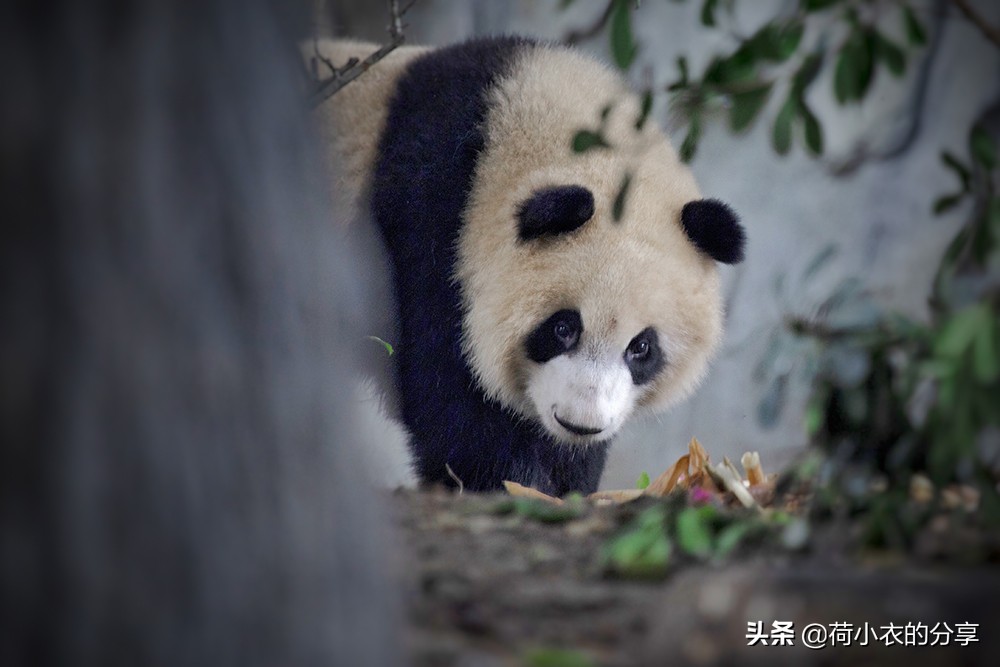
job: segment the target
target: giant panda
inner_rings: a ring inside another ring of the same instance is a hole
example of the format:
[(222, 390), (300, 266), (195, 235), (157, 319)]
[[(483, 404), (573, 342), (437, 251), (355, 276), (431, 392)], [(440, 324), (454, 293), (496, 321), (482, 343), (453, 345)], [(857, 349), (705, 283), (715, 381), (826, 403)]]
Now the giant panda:
[[(692, 176), (654, 122), (639, 124), (640, 101), (619, 74), (589, 56), (563, 46), (513, 36), (476, 39), (444, 48), (400, 47), (319, 108), (319, 117), (334, 168), (333, 189), (357, 201), (356, 216), (375, 226), (387, 255), (394, 309), (395, 387), (417, 477), (423, 482), (490, 491), (509, 479), (555, 495), (596, 490), (611, 440), (634, 412), (662, 410), (691, 392), (701, 379), (722, 335), (723, 313), (718, 264), (742, 261), (745, 232), (731, 208), (715, 199), (703, 199)], [(316, 45), (318, 59), (336, 65), (371, 54), (376, 45), (333, 40)], [(608, 146), (576, 154), (571, 148), (576, 132), (600, 126)], [(630, 182), (618, 220), (612, 211), (626, 177)]]

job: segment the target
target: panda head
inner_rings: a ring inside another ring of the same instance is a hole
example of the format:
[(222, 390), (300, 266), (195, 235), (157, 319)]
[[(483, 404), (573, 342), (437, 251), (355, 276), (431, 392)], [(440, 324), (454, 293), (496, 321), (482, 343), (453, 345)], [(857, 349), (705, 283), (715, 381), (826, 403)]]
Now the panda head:
[[(717, 263), (738, 263), (743, 257), (744, 232), (732, 210), (721, 202), (702, 198), (690, 172), (652, 122), (639, 133), (633, 127), (639, 104), (610, 72), (574, 52), (541, 50), (520, 64), (521, 72), (509, 78), (495, 94), (496, 105), (487, 122), (487, 144), (479, 160), (459, 240), (456, 277), (463, 296), (463, 349), (468, 364), (487, 396), (536, 424), (559, 443), (584, 444), (610, 440), (634, 412), (662, 409), (688, 394), (699, 382), (722, 336), (723, 307)], [(605, 133), (614, 148), (574, 154), (567, 149), (574, 131), (589, 124), (605, 105), (595, 90), (621, 102), (606, 117)], [(619, 219), (611, 213), (627, 174), (630, 183)], [(573, 81), (591, 81), (591, 90), (576, 90)]]

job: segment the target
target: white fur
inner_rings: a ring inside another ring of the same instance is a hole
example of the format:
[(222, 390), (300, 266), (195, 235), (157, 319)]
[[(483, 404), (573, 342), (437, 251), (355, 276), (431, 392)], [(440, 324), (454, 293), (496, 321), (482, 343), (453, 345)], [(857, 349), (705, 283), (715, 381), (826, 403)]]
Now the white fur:
[[(641, 389), (636, 387), (620, 353), (608, 348), (596, 353), (588, 353), (581, 350), (571, 355), (561, 355), (544, 364), (538, 365), (530, 371), (527, 383), (527, 393), (537, 418), (549, 433), (558, 440), (570, 443), (589, 443), (607, 440), (615, 435), (633, 411)], [(591, 435), (580, 435), (565, 428), (558, 420), (583, 428), (600, 429), (599, 433)]]

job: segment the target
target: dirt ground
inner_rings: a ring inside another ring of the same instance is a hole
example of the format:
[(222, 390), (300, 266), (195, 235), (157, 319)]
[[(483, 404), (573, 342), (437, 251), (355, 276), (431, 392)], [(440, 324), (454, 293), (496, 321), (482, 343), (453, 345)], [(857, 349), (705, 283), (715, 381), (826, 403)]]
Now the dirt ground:
[[(720, 565), (679, 561), (663, 579), (647, 581), (616, 580), (604, 571), (601, 558), (603, 544), (652, 501), (644, 500), (621, 506), (589, 507), (569, 521), (545, 523), (512, 511), (508, 496), (401, 490), (389, 498), (400, 542), (396, 551), (405, 583), (409, 652), (417, 667), (520, 665), (535, 667), (584, 667), (588, 665), (880, 665), (903, 660), (909, 665), (1000, 665), (1000, 567), (964, 566), (885, 555), (847, 557), (839, 547), (843, 540), (818, 537), (802, 553), (745, 553)], [(766, 644), (748, 645), (748, 624), (759, 621)], [(775, 645), (780, 633), (774, 623), (792, 622), (791, 645)], [(823, 648), (806, 648), (803, 632), (812, 624), (812, 645), (824, 634)], [(958, 636), (972, 632), (977, 640), (964, 645)]]

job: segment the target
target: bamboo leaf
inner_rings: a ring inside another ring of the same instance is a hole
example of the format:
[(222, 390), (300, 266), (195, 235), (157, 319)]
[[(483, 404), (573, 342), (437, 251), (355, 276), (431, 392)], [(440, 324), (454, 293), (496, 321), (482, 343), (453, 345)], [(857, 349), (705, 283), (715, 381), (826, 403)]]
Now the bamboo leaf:
[(718, 0), (704, 0), (701, 11), (700, 19), (702, 24), (707, 27), (714, 27), (716, 24), (715, 15), (715, 11), (717, 7)]
[(997, 164), (997, 148), (995, 142), (982, 126), (976, 125), (971, 131), (969, 140), (970, 148), (973, 158), (988, 170), (995, 168)]
[(635, 123), (635, 129), (638, 131), (642, 130), (648, 118), (653, 106), (653, 94), (651, 90), (645, 90), (642, 96), (640, 107), (640, 112)]
[(804, 102), (800, 100), (798, 106), (800, 114), (804, 122), (805, 145), (817, 156), (822, 155), (824, 147), (823, 133), (819, 122), (816, 117)]
[(797, 96), (801, 97), (807, 89), (813, 82), (821, 69), (823, 60), (823, 51), (818, 51), (808, 56), (795, 74), (793, 80), (793, 88)]
[(667, 90), (671, 92), (688, 87), (689, 83), (688, 63), (684, 56), (679, 56), (676, 61), (679, 74), (678, 80), (668, 86)]
[(609, 144), (605, 140), (600, 134), (589, 130), (580, 130), (575, 135), (572, 142), (572, 150), (576, 153), (582, 153), (595, 148), (608, 148)]
[(773, 130), (773, 146), (775, 150), (779, 155), (783, 155), (787, 154), (791, 146), (791, 141), (792, 123), (795, 117), (797, 109), (797, 103), (795, 99), (790, 96), (782, 107), (775, 119)]
[(903, 5), (903, 14), (904, 26), (908, 41), (912, 46), (919, 46), (925, 44), (927, 40), (925, 29), (909, 5)]
[(874, 37), (876, 48), (875, 53), (886, 65), (890, 72), (895, 76), (899, 77), (905, 72), (906, 62), (906, 57), (904, 51), (897, 45), (878, 32), (873, 30), (872, 33)]
[(821, 11), (830, 7), (838, 2), (838, 0), (802, 0), (801, 4), (805, 11), (810, 12)]
[(700, 123), (700, 118), (697, 116), (692, 116), (689, 128), (680, 148), (680, 156), (683, 162), (688, 163), (694, 156), (696, 152), (701, 130)]
[(630, 173), (626, 173), (623, 179), (618, 192), (613, 202), (612, 210), (612, 214), (614, 222), (619, 222), (623, 216), (632, 177)]
[(732, 105), (730, 111), (730, 124), (733, 132), (739, 132), (747, 128), (751, 124), (765, 104), (773, 86), (770, 81), (759, 87), (732, 95)]
[(937, 198), (933, 205), (933, 211), (935, 215), (940, 215), (955, 207), (965, 196), (963, 192), (959, 192), (951, 195), (947, 195)]
[(941, 158), (945, 165), (955, 172), (961, 182), (963, 192), (969, 190), (971, 174), (969, 169), (958, 160), (954, 155), (947, 151), (942, 151)]
[(985, 313), (973, 346), (973, 371), (976, 378), (981, 384), (987, 385), (993, 383), (1000, 375), (1000, 356), (998, 350), (997, 322), (995, 317), (990, 315), (990, 308), (983, 306)]
[(629, 68), (634, 61), (637, 51), (637, 47), (634, 40), (631, 24), (631, 18), (627, 0), (615, 0), (615, 5), (612, 11), (610, 36), (611, 44), (611, 50), (614, 61), (618, 67), (624, 70)]

